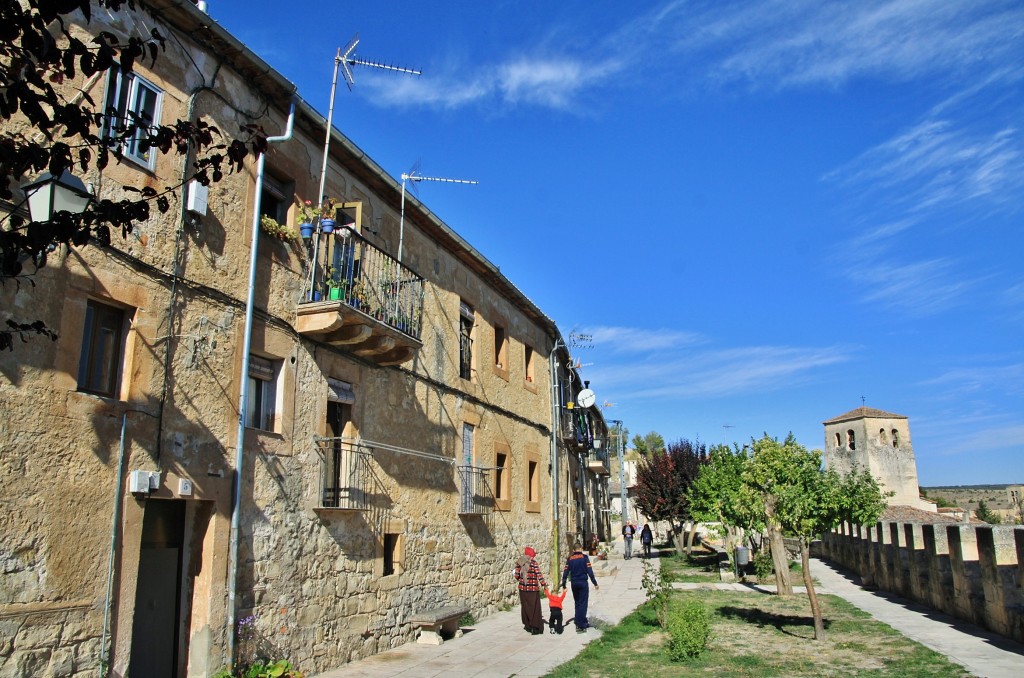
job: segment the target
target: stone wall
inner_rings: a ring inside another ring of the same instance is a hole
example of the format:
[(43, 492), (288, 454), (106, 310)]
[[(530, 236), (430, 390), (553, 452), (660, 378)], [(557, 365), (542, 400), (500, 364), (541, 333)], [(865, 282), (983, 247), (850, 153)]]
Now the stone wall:
[[(251, 353), (279, 363), (274, 423), (268, 430), (244, 429), (236, 619), (251, 618), (256, 642), (313, 674), (412, 640), (411, 615), (439, 604), (467, 604), (478, 618), (516, 601), (512, 564), (525, 545), (536, 547), (544, 572), (557, 571), (552, 545), (564, 548), (580, 527), (576, 505), (600, 497), (594, 476), (581, 494), (572, 481), (587, 473), (571, 454), (559, 467), (560, 525), (552, 525), (551, 356), (557, 331), (538, 309), (463, 241), (445, 234), (426, 209), (410, 198), (405, 211), (405, 263), (424, 278), (422, 347), (402, 365), (380, 366), (348, 350), (311, 339), (296, 330), (296, 311), (310, 264), (305, 248), (260, 234)], [(0, 356), (0, 473), (5, 510), (0, 513), (0, 676), (100, 675), (106, 648), (114, 675), (143, 674), (133, 663), (156, 642), (176, 636), (146, 627), (156, 600), (147, 518), (172, 505), (183, 510), (175, 550), (181, 573), (175, 585), (178, 675), (209, 676), (227, 663), (230, 536), (243, 357), (244, 316), (255, 182), (251, 166), (211, 186), (207, 215), (185, 219), (178, 203), (106, 247), (60, 248), (30, 285), (0, 287), (0, 314), (46, 321), (61, 337), (30, 342)], [(177, 36), (155, 64), (138, 63), (135, 71), (163, 91), (163, 122), (190, 115), (210, 122), (231, 138), (253, 110), (270, 134), (283, 130), (286, 111), (243, 72), (224, 66), (201, 31), (160, 25)], [(368, 510), (321, 509), (321, 469), (316, 440), (327, 433), (328, 377), (350, 383), (355, 400), (345, 436), (381, 443), (371, 454)], [(399, 185), (341, 139), (331, 147), (327, 195), (362, 202), (364, 224), (374, 224), (375, 245), (390, 253), (399, 242)], [(83, 392), (77, 377), (89, 302), (124, 309), (126, 339), (119, 356), (120, 387), (110, 396)], [(291, 178), (296, 198), (316, 196), (323, 123), (306, 113), (292, 138), (268, 151), (267, 170)], [(464, 463), (462, 425), (475, 426), (472, 465), (486, 470), (493, 485), (498, 454), (504, 455), (508, 495), (503, 509), (486, 515), (460, 514), (456, 463)], [(125, 162), (81, 175), (104, 198), (124, 198), (123, 185), (173, 185), (181, 178), (182, 158), (160, 155), (151, 174)], [(168, 19), (171, 6), (159, 15), (102, 12), (77, 30), (132, 35)], [(459, 376), (459, 315), (462, 301), (475, 308), (472, 378)], [(138, 470), (156, 475), (157, 488), (134, 496), (126, 490), (128, 475)], [(83, 78), (65, 84), (103, 102), (106, 80)], [(383, 540), (397, 536), (394, 573), (384, 576)], [(507, 360), (495, 356), (500, 326), (507, 340)], [(537, 485), (527, 483), (532, 463)]]
[(1024, 642), (1024, 527), (1012, 527), (881, 522), (873, 526), (842, 526), (822, 539), (822, 555), (859, 574), (864, 584), (895, 593), (1020, 642)]

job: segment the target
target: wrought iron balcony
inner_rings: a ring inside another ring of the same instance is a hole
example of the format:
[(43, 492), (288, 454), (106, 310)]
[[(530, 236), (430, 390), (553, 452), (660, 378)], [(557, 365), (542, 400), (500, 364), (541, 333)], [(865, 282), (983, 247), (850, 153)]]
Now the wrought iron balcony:
[(459, 514), (485, 514), (493, 512), (495, 504), (493, 493), (488, 482), (488, 475), (492, 469), (470, 466), (458, 466), (459, 485), (460, 497)]
[(412, 358), (421, 346), (422, 316), (424, 282), (422, 278), (349, 228), (341, 228), (329, 234), (318, 234), (306, 244), (316, 262), (308, 274), (297, 314), (296, 327), (301, 334), (332, 345), (343, 346), (352, 352), (382, 365), (400, 364)]
[(359, 510), (367, 510), (371, 476), (369, 465), (371, 458), (370, 449), (349, 438), (317, 438), (315, 442), (318, 455), (320, 459), (320, 508)]

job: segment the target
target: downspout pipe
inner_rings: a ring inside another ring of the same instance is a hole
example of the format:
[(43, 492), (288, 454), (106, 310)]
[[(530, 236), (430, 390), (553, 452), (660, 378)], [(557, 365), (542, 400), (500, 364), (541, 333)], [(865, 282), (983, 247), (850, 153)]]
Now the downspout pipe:
[[(258, 158), (251, 235), (251, 249), (240, 379), (238, 415), (231, 527), (230, 532), (227, 614), (227, 664), (233, 667), (235, 650), (236, 604), (238, 577), (238, 550), (240, 538), (240, 509), (242, 496), (245, 429), (245, 417), (247, 409), (247, 390), (254, 309), (254, 295), (256, 283), (261, 202), (265, 165), (265, 152)], [(292, 97), (285, 133), (280, 136), (267, 138), (267, 143), (279, 143), (291, 139), (293, 132), (296, 100)]]
[(113, 663), (110, 655), (112, 648), (109, 644), (109, 639), (111, 634), (110, 625), (114, 600), (114, 586), (116, 559), (119, 545), (119, 537), (123, 503), (124, 499), (124, 471), (127, 459), (126, 438), (128, 415), (132, 413), (138, 413), (153, 417), (159, 420), (161, 416), (140, 410), (126, 410), (122, 415), (121, 428), (118, 452), (118, 465), (116, 474), (110, 546), (108, 557), (108, 567), (104, 608), (104, 618), (101, 639), (101, 676), (107, 676)]
[(558, 581), (561, 574), (559, 567), (561, 562), (559, 550), (561, 529), (560, 520), (559, 493), (560, 465), (557, 440), (560, 432), (559, 411), (560, 402), (558, 387), (558, 370), (560, 365), (557, 360), (557, 350), (565, 345), (557, 337), (549, 356), (552, 414), (550, 453), (552, 460), (552, 581)]

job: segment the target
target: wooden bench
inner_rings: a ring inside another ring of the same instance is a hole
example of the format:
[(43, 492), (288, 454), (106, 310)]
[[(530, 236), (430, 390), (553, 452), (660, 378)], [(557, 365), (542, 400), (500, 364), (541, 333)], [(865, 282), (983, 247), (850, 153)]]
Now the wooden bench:
[(457, 621), (469, 613), (469, 608), (465, 606), (448, 606), (420, 611), (412, 616), (411, 621), (414, 626), (419, 629), (418, 643), (436, 645), (442, 645), (445, 638), (457, 638), (463, 635)]

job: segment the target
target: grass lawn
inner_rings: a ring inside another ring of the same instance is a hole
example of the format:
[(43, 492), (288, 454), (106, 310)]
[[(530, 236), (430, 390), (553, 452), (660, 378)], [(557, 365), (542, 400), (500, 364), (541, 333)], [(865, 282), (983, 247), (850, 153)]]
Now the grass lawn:
[[(648, 602), (616, 626), (604, 628), (602, 637), (588, 645), (578, 657), (547, 674), (555, 678), (614, 676), (627, 676), (631, 678), (685, 676), (872, 676), (897, 678), (925, 676), (962, 678), (970, 675), (959, 665), (907, 638), (844, 601), (832, 596), (820, 596), (826, 627), (826, 640), (813, 640), (813, 625), (806, 595), (799, 594), (786, 598), (766, 594), (708, 590), (672, 592), (674, 599), (698, 598), (706, 604), (711, 614), (714, 635), (707, 652), (698, 659), (677, 663), (670, 660), (666, 651), (667, 635), (662, 631)], [(701, 576), (702, 563), (686, 562), (683, 558), (665, 557), (662, 563), (675, 582)], [(717, 580), (717, 573), (704, 572), (707, 581)]]

